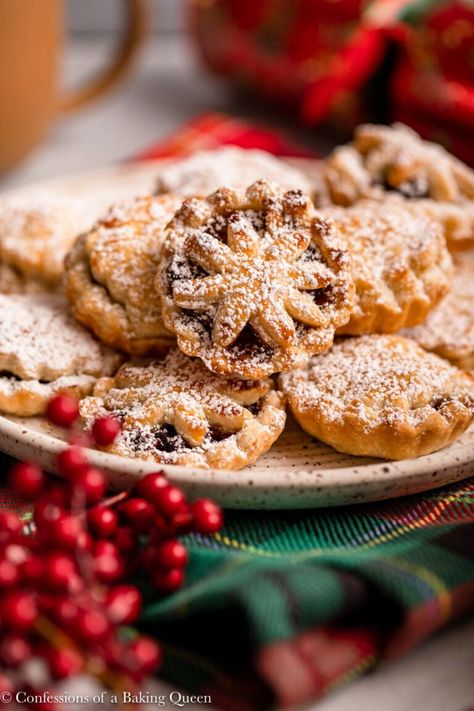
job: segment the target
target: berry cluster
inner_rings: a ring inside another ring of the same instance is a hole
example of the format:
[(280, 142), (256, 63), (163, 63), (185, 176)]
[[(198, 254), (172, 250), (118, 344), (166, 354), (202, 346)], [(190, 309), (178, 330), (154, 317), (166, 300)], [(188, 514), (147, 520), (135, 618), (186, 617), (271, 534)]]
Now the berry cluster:
[[(30, 660), (39, 658), (45, 662), (51, 679), (62, 679), (86, 670), (106, 683), (133, 686), (155, 671), (160, 663), (161, 651), (155, 640), (126, 629), (139, 618), (141, 606), (141, 591), (129, 580), (144, 577), (162, 595), (182, 586), (188, 557), (187, 550), (178, 537), (188, 532), (215, 533), (222, 525), (222, 511), (213, 501), (201, 500), (188, 504), (182, 491), (169, 483), (163, 472), (152, 473), (140, 480), (133, 489), (104, 500), (106, 485), (104, 473), (88, 464), (84, 448), (71, 444), (58, 455), (57, 466), (63, 480), (50, 480), (36, 464), (18, 463), (10, 473), (10, 485), (14, 493), (34, 503), (32, 525), (26, 526), (14, 512), (0, 512), (0, 663), (0, 692), (31, 686), (27, 673)], [(75, 401), (62, 394), (50, 402), (47, 415), (51, 422), (62, 427), (73, 427), (78, 415)], [(104, 446), (113, 442), (120, 429), (119, 423), (109, 418), (101, 418), (94, 423), (91, 435), (94, 443)]]

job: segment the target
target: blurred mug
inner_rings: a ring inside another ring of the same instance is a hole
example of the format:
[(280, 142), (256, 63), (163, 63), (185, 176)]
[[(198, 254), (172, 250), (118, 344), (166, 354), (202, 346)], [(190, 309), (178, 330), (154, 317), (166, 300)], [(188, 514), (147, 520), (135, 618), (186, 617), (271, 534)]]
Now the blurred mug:
[(55, 113), (74, 110), (106, 91), (121, 77), (128, 66), (143, 35), (146, 22), (146, 11), (145, 0), (121, 0), (127, 9), (128, 19), (120, 45), (111, 65), (105, 69), (101, 75), (72, 93), (59, 97), (57, 87), (60, 52), (62, 47), (64, 0), (0, 0), (0, 172), (12, 167), (41, 140)]

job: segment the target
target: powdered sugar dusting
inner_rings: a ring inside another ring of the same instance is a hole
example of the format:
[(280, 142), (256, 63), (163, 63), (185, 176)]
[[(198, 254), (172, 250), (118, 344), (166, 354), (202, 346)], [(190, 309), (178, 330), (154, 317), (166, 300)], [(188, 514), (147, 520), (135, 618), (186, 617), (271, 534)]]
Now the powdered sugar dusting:
[[(347, 320), (352, 296), (347, 255), (331, 224), (314, 213), (307, 197), (300, 191), (283, 191), (276, 185), (259, 180), (244, 193), (228, 190), (217, 191), (206, 200), (189, 202), (176, 216), (170, 225), (160, 283), (166, 325), (177, 332), (181, 347), (190, 355), (199, 355), (211, 370), (246, 377), (255, 377), (291, 367), (298, 362), (298, 356), (305, 357), (307, 347), (313, 352), (327, 348), (335, 326)], [(213, 211), (194, 209), (195, 203), (213, 206)]]
[(257, 150), (246, 150), (231, 146), (209, 151), (195, 152), (190, 156), (174, 163), (163, 169), (158, 178), (157, 189), (159, 193), (176, 193), (185, 196), (195, 196), (204, 197), (222, 187), (244, 188), (256, 180), (263, 179), (274, 181), (286, 189), (295, 189), (310, 190), (309, 182), (304, 174), (266, 152)]
[(159, 456), (160, 461), (176, 463), (181, 455), (190, 453), (199, 457), (228, 438), (232, 438), (258, 416), (259, 403), (272, 387), (271, 381), (235, 381), (222, 379), (208, 372), (200, 361), (190, 359), (175, 349), (163, 361), (123, 366), (112, 383), (99, 381), (92, 396), (81, 401), (81, 413), (86, 428), (90, 427), (97, 414), (108, 413), (118, 418), (123, 424), (123, 429), (114, 445), (114, 452), (130, 456)]
[(412, 341), (396, 336), (378, 336), (374, 335), (338, 341), (328, 353), (312, 358), (307, 370), (301, 370), (281, 376), (282, 389), (287, 392), (295, 404), (296, 409), (309, 411), (314, 407), (327, 422), (344, 422), (348, 418), (355, 418), (362, 429), (368, 431), (383, 421), (391, 425), (408, 420), (412, 425), (422, 421), (446, 399), (461, 402), (468, 405), (474, 413), (474, 382), (471, 378), (436, 356), (425, 352)]
[(458, 258), (450, 292), (436, 308), (429, 315), (425, 323), (413, 329), (407, 329), (403, 334), (415, 340), (426, 349), (456, 361), (465, 361), (467, 367), (474, 368), (474, 260)]
[(93, 338), (88, 332), (73, 319), (64, 300), (60, 297), (49, 295), (0, 295), (0, 371), (6, 371), (24, 379), (35, 379), (50, 381), (62, 376), (83, 374), (99, 376), (113, 373), (118, 366), (120, 358)]

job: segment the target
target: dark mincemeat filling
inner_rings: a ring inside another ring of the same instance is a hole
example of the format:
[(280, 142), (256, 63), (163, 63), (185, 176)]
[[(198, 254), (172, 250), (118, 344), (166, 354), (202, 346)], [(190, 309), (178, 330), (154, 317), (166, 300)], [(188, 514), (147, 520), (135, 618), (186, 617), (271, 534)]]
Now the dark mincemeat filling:
[[(130, 432), (129, 437), (129, 444), (137, 453), (145, 448), (148, 452), (151, 446), (158, 451), (168, 453), (173, 453), (193, 449), (171, 424), (164, 424), (162, 425), (150, 428), (147, 432), (143, 432), (138, 428)], [(214, 427), (209, 430), (209, 436), (212, 441), (217, 442), (222, 441), (233, 434)], [(150, 440), (150, 433), (153, 438), (152, 443)]]
[(21, 381), (22, 379), (16, 375), (8, 371), (0, 371), (0, 377), (2, 378), (6, 378), (18, 381)]
[(397, 192), (402, 194), (406, 199), (417, 199), (429, 197), (429, 190), (426, 181), (414, 178), (413, 180), (394, 186), (386, 178), (382, 184), (385, 190), (389, 192)]

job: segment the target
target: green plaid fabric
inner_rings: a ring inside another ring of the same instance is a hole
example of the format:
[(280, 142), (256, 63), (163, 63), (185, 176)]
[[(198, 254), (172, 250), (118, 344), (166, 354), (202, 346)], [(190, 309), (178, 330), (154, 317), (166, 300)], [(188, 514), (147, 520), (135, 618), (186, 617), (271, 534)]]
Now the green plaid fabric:
[(238, 709), (296, 705), (312, 699), (371, 668), (379, 659), (397, 656), (457, 616), (474, 608), (474, 479), (444, 489), (396, 501), (336, 509), (290, 512), (227, 512), (225, 530), (212, 538), (189, 536), (187, 542), (192, 555), (186, 587), (172, 597), (159, 600), (151, 593), (141, 619), (145, 629), (154, 631), (166, 644), (165, 676), (172, 681), (210, 695), (221, 707)]

